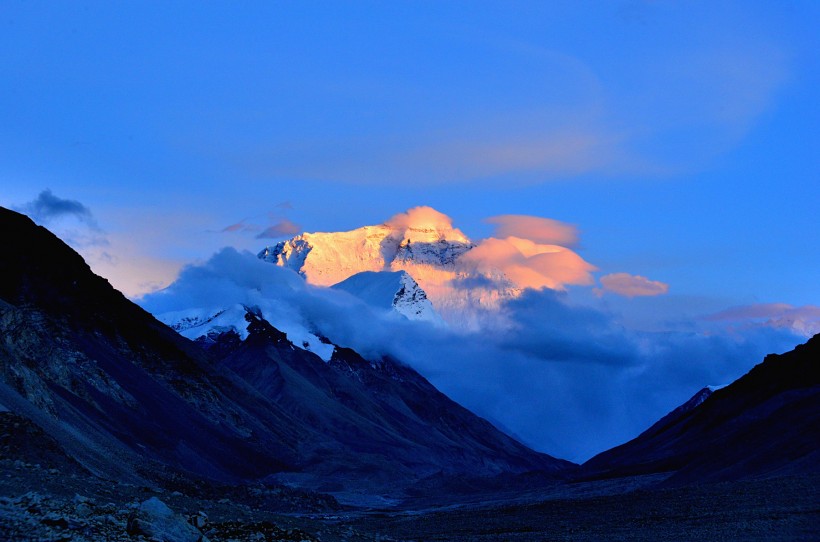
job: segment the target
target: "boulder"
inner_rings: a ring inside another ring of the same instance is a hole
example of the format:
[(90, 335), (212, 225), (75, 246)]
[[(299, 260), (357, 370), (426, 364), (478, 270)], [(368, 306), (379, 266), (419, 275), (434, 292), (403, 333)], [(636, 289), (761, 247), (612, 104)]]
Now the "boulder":
[(128, 519), (127, 532), (131, 535), (141, 535), (157, 542), (205, 542), (206, 539), (201, 532), (192, 525), (181, 515), (175, 513), (164, 503), (155, 496), (140, 504), (138, 509), (133, 512)]

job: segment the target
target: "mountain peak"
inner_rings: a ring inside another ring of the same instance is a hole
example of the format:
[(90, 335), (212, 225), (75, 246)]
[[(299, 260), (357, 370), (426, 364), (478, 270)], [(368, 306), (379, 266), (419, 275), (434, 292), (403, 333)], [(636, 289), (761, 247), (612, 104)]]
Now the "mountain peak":
[[(503, 300), (517, 296), (520, 292), (501, 271), (480, 269), (461, 257), (477, 247), (461, 230), (454, 228), (450, 218), (430, 207), (414, 207), (403, 213), (399, 213), (380, 225), (365, 226), (351, 231), (320, 233), (305, 233), (265, 248), (258, 254), (260, 259), (296, 271), (310, 283), (321, 286), (332, 286), (362, 272), (405, 271), (425, 294), (440, 317), (449, 324), (469, 329), (476, 325), (484, 311), (494, 308)], [(459, 286), (464, 279), (478, 278), (479, 286), (467, 289)]]
[(476, 246), (458, 229), (453, 227), (449, 217), (429, 207), (415, 207), (404, 213), (399, 213), (381, 225), (365, 226), (351, 231), (304, 233), (264, 249), (258, 254), (261, 259), (297, 271), (311, 283), (323, 286), (330, 286), (340, 282), (357, 273), (368, 271), (386, 271), (409, 270), (415, 280), (420, 280), (416, 273), (406, 267), (420, 264), (437, 268), (452, 268), (455, 259)]
[(408, 319), (413, 320), (427, 321), (435, 324), (443, 324), (441, 317), (437, 314), (426, 293), (406, 270), (394, 271), (373, 272), (367, 271), (356, 274), (333, 286), (333, 288), (346, 291), (372, 306), (382, 308), (391, 308)]

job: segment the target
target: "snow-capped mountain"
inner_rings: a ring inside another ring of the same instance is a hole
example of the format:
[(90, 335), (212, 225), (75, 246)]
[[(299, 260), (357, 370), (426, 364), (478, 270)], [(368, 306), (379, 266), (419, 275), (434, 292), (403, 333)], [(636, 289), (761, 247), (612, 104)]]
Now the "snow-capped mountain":
[(447, 323), (471, 328), (482, 309), (495, 308), (502, 300), (517, 296), (521, 291), (502, 272), (495, 270), (479, 270), (461, 258), (477, 246), (458, 229), (452, 226), (448, 217), (430, 208), (415, 208), (404, 215), (402, 220), (392, 220), (380, 225), (363, 227), (346, 232), (304, 233), (272, 246), (265, 247), (258, 256), (265, 261), (295, 270), (311, 284), (331, 286), (362, 272), (406, 271), (426, 294), (435, 309)]
[(475, 246), (457, 229), (423, 225), (398, 228), (389, 224), (375, 226), (365, 226), (348, 232), (304, 233), (261, 251), (259, 257), (266, 261), (290, 268), (304, 276), (310, 283), (326, 286), (335, 284), (359, 272), (410, 269), (425, 265), (444, 270), (454, 271), (457, 258)]
[(333, 288), (346, 291), (359, 298), (374, 307), (391, 308), (400, 314), (411, 320), (427, 321), (435, 324), (440, 324), (444, 322), (433, 307), (425, 292), (411, 276), (406, 271), (385, 271), (379, 272), (365, 271), (356, 274), (333, 286)]
[[(279, 318), (271, 305), (276, 300), (260, 299), (258, 304), (252, 306), (236, 303), (213, 307), (197, 307), (160, 313), (156, 317), (186, 338), (199, 342), (206, 346), (225, 333), (233, 333), (241, 342), (249, 337), (248, 313), (269, 320), (298, 348), (312, 352), (327, 362), (331, 359), (335, 347), (312, 325), (303, 323), (297, 318)], [(435, 325), (445, 325), (442, 319), (437, 313), (425, 293), (407, 272), (403, 271), (388, 272), (361, 272), (332, 287), (349, 293), (369, 305), (378, 309), (394, 310), (409, 320), (429, 322)]]
[[(195, 308), (164, 313), (157, 316), (158, 319), (188, 339), (206, 343), (214, 340), (222, 334), (233, 332), (237, 334), (240, 340), (245, 340), (249, 335), (248, 313), (260, 314), (261, 310), (257, 307), (250, 307), (240, 304), (235, 304), (225, 308)], [(277, 322), (277, 329), (283, 332), (292, 343), (299, 348), (313, 352), (325, 361), (329, 361), (333, 353), (334, 346), (313, 332), (293, 321)]]
[[(563, 472), (574, 465), (529, 449), (446, 397), (415, 370), (390, 357), (363, 357), (351, 349), (328, 344), (313, 336), (331, 350), (325, 361), (296, 341), (312, 341), (309, 329), (279, 329), (251, 304), (176, 312), (174, 332), (95, 275), (79, 255), (46, 230), (24, 216), (0, 207), (0, 235), (4, 248), (0, 271), (0, 404), (43, 428), (83, 467), (106, 480), (153, 487), (173, 479), (174, 486), (193, 475), (198, 488), (211, 479), (223, 483), (286, 481), (292, 485), (334, 491), (400, 492), (432, 474), (475, 477), (532, 471)], [(275, 318), (287, 321), (272, 304), (263, 308)], [(179, 335), (200, 338), (204, 329), (205, 339), (194, 343)], [(258, 261), (252, 261), (257, 269), (270, 270)]]

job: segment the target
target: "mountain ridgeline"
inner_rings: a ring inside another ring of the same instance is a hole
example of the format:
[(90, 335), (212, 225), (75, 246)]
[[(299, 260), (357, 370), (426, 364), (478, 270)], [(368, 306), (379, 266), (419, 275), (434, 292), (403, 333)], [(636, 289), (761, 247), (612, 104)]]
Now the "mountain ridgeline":
[(418, 373), (394, 359), (366, 360), (351, 350), (334, 345), (329, 362), (295, 345), (251, 307), (246, 307), (244, 340), (233, 330), (210, 335), (197, 343), (184, 338), (121, 295), (103, 279), (93, 274), (80, 256), (52, 234), (21, 214), (1, 209), (0, 226), (4, 250), (0, 265), (0, 326), (0, 405), (29, 419), (53, 436), (80, 464), (96, 474), (113, 479), (145, 480), (167, 471), (222, 481), (283, 480), (311, 488), (341, 491), (346, 489), (395, 490), (432, 475), (492, 476), (501, 473), (533, 471), (564, 472), (573, 464), (530, 450), (440, 393)]
[[(446, 397), (413, 369), (390, 357), (367, 359), (351, 349), (329, 343), (318, 331), (296, 345), (287, 334), (273, 326), (256, 307), (239, 305), (204, 319), (191, 317), (176, 329), (190, 333), (190, 341), (131, 302), (91, 271), (82, 258), (58, 238), (23, 215), (0, 208), (0, 237), (4, 246), (0, 268), (0, 411), (9, 410), (55, 441), (76, 464), (102, 478), (124, 482), (161, 484), (180, 477), (237, 485), (257, 481), (286, 484), (334, 494), (401, 494), (411, 488), (439, 488), (436, 481), (495, 480), (482, 487), (497, 487), (512, 480), (590, 480), (658, 474), (670, 485), (820, 472), (820, 335), (784, 355), (772, 355), (735, 383), (716, 391), (704, 390), (630, 442), (603, 453), (580, 466), (533, 451)], [(362, 295), (390, 300), (395, 288), (405, 289), (407, 305), (418, 308), (426, 299), (406, 272), (394, 272), (373, 277), (366, 274), (341, 286)], [(232, 325), (213, 325), (221, 318)]]
[(793, 475), (820, 472), (820, 335), (816, 335), (806, 343), (782, 355), (770, 354), (765, 360), (732, 384), (712, 392), (707, 388), (697, 393), (689, 402), (660, 420), (635, 439), (598, 455), (584, 464), (587, 475), (594, 477), (609, 477), (656, 473), (670, 473), (668, 484), (676, 485), (694, 482), (725, 481), (749, 478)]

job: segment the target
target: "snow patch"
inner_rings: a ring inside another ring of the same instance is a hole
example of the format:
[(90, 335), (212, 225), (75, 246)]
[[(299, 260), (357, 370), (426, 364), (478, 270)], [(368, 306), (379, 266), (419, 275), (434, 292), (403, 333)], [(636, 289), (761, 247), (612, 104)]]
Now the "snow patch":
[(312, 333), (303, 327), (293, 323), (276, 325), (273, 326), (286, 334), (288, 339), (297, 347), (311, 352), (317, 355), (325, 362), (329, 362), (333, 353), (335, 346), (327, 341)]
[(445, 324), (433, 307), (425, 292), (412, 277), (404, 271), (365, 272), (356, 274), (333, 286), (334, 289), (343, 290), (357, 297), (371, 306), (384, 309), (391, 309), (410, 320), (424, 321), (439, 325)]
[(246, 307), (240, 304), (236, 304), (227, 308), (195, 308), (165, 313), (157, 315), (158, 319), (185, 337), (192, 340), (207, 335), (211, 332), (227, 332), (232, 330), (237, 332), (243, 341), (249, 336), (247, 329), (248, 323), (245, 318), (247, 311)]
[[(234, 331), (238, 334), (243, 342), (249, 335), (248, 329), (249, 324), (245, 317), (249, 309), (241, 304), (235, 304), (227, 308), (198, 308), (169, 312), (157, 315), (158, 319), (188, 339), (195, 340), (201, 337)], [(286, 334), (288, 338), (296, 347), (313, 352), (326, 362), (330, 360), (334, 346), (326, 342), (303, 326), (295, 322), (281, 321), (268, 319), (265, 309), (259, 309), (261, 316), (271, 323), (274, 327)]]

